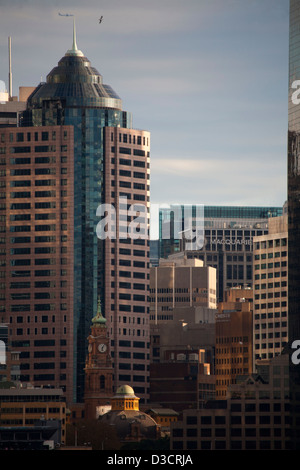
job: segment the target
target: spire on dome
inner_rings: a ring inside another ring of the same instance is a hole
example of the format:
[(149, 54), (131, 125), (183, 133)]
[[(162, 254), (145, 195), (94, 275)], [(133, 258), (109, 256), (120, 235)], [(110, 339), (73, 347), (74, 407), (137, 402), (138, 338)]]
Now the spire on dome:
[(83, 57), (84, 55), (78, 48), (77, 46), (76, 35), (75, 19), (74, 15), (67, 15), (69, 16), (73, 16), (73, 40), (72, 49), (69, 49), (66, 53), (65, 55), (68, 56), (78, 56)]
[(103, 317), (101, 309), (101, 303), (99, 298), (98, 301), (97, 313), (95, 317), (93, 317), (92, 322), (94, 324), (99, 324), (104, 326), (106, 323), (106, 318)]

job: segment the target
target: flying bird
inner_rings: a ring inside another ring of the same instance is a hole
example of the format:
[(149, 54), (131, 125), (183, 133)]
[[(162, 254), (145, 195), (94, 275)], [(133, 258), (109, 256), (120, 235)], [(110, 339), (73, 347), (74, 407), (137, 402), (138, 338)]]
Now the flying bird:
[(99, 19), (99, 23), (101, 23), (103, 19), (103, 17), (102, 15)]

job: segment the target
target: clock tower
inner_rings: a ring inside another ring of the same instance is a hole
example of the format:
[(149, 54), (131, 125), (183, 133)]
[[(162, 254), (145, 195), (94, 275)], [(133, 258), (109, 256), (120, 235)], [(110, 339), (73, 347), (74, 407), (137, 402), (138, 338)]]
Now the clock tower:
[(92, 319), (91, 332), (88, 338), (88, 353), (86, 358), (85, 373), (85, 392), (84, 396), (85, 406), (85, 417), (88, 419), (95, 419), (104, 412), (109, 411), (110, 407), (110, 400), (113, 390), (113, 370), (110, 352), (110, 344), (109, 335), (106, 323), (106, 319), (102, 316), (100, 303), (98, 300), (98, 307), (96, 316)]

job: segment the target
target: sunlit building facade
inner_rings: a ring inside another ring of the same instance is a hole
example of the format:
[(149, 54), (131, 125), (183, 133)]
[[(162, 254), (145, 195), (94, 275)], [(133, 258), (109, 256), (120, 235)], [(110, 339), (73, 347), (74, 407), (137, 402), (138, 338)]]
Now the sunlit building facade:
[[(114, 370), (115, 387), (121, 386), (123, 377), (127, 384), (137, 375), (137, 389), (142, 402), (147, 400), (148, 374), (146, 362), (149, 356), (147, 291), (149, 280), (149, 247), (148, 234), (150, 133), (132, 129), (132, 115), (122, 110), (122, 101), (109, 85), (104, 84), (102, 77), (77, 46), (74, 26), (73, 45), (49, 73), (45, 83), (40, 83), (28, 98), (26, 109), (19, 117), (19, 127), (13, 130), (15, 142), (23, 131), (25, 143), (11, 144), (8, 131), (3, 130), (8, 153), (12, 147), (30, 146), (30, 153), (25, 154), (31, 159), (30, 166), (17, 166), (31, 171), (31, 176), (26, 179), (32, 187), (37, 184), (36, 180), (49, 179), (53, 194), (47, 202), (56, 205), (55, 210), (48, 211), (56, 220), (55, 231), (51, 234), (56, 251), (56, 268), (51, 265), (51, 270), (67, 271), (69, 278), (67, 299), (60, 296), (65, 295), (60, 286), (66, 279), (53, 276), (50, 282), (56, 282), (56, 291), (44, 288), (44, 294), (49, 296), (52, 313), (58, 315), (57, 305), (63, 304), (67, 311), (59, 314), (60, 318), (68, 317), (68, 376), (72, 382), (68, 387), (74, 401), (82, 401), (84, 394), (84, 367), (91, 319), (97, 309), (98, 299), (107, 316)], [(114, 239), (100, 237), (97, 231), (98, 224), (105, 213), (98, 208), (103, 204), (113, 205), (120, 221), (119, 201), (122, 197), (122, 205), (126, 199), (125, 226), (121, 234), (117, 224)], [(145, 209), (145, 224), (143, 234), (133, 239), (127, 227), (136, 215), (128, 209), (134, 204), (142, 204)], [(50, 175), (39, 178), (34, 174), (39, 167), (34, 159), (47, 156), (50, 160), (48, 166), (42, 167)], [(25, 176), (12, 178), (7, 166), (5, 185), (19, 184), (18, 180), (25, 180)], [(32, 279), (17, 279), (23, 282), (31, 281), (31, 303), (36, 296), (34, 275), (27, 267)], [(36, 217), (35, 202), (29, 198), (26, 203), (31, 204), (30, 211), (25, 215), (31, 217), (31, 225)], [(66, 212), (62, 207), (60, 198), (68, 198), (69, 221), (61, 220)], [(27, 307), (22, 315), (34, 319), (34, 305)], [(125, 372), (119, 370), (119, 357), (126, 358)], [(63, 239), (62, 225), (67, 225), (70, 234)], [(3, 201), (7, 210), (15, 201)], [(12, 325), (17, 321), (17, 313), (11, 316)], [(13, 341), (17, 341), (16, 335), (18, 324), (13, 331)], [(52, 142), (52, 133), (57, 128), (56, 140)], [(61, 258), (67, 259), (66, 265), (60, 266)], [(60, 363), (57, 354), (51, 362)], [(135, 326), (124, 333), (129, 323)], [(21, 222), (13, 224), (10, 220), (8, 225), (20, 226)], [(36, 146), (40, 147), (39, 154), (34, 154)], [(27, 145), (26, 140), (31, 133), (31, 142)], [(53, 225), (55, 221), (49, 220), (47, 225)], [(68, 143), (63, 132), (68, 132)], [(61, 160), (65, 155), (68, 165)], [(138, 370), (136, 374), (133, 370), (133, 364)], [(16, 157), (7, 153), (6, 158)], [(28, 193), (30, 188), (21, 188)], [(32, 192), (28, 197), (36, 197)], [(10, 218), (7, 211), (6, 222)], [(141, 337), (136, 341), (139, 332)]]

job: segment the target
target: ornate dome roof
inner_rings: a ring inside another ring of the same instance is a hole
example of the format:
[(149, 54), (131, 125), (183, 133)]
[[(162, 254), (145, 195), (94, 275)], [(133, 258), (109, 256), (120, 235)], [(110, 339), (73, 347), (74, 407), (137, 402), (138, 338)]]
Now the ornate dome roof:
[(97, 313), (95, 317), (92, 318), (92, 323), (93, 325), (106, 326), (106, 321), (107, 321), (105, 317), (103, 317), (101, 310), (101, 306), (100, 301), (99, 299), (98, 304)]
[(96, 69), (92, 67), (90, 62), (85, 56), (77, 47), (76, 38), (74, 28), (73, 37), (73, 43), (72, 48), (68, 50), (58, 63), (58, 65), (51, 70), (47, 77), (46, 83), (41, 83), (30, 96), (28, 100), (28, 107), (33, 108), (41, 106), (43, 102), (51, 99), (64, 100), (66, 106), (89, 106), (122, 110), (122, 101), (120, 98), (109, 85), (103, 84), (103, 80), (102, 76)]

